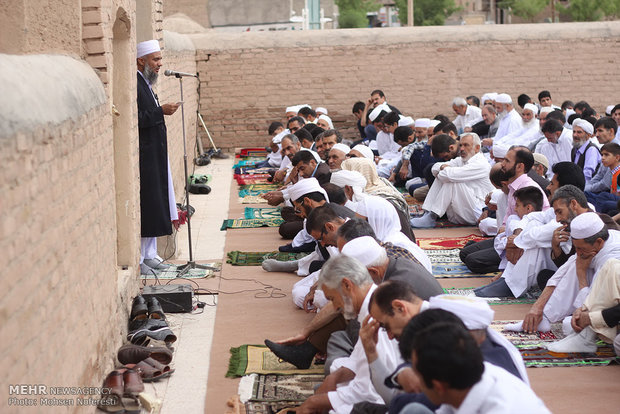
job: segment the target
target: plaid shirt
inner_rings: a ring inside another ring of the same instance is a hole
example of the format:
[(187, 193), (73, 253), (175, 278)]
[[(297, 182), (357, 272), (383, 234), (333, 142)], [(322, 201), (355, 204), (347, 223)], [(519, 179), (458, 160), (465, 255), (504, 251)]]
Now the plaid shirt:
[(388, 258), (393, 257), (391, 258), (396, 258), (400, 257), (408, 259), (419, 264), (420, 263), (411, 252), (406, 249), (399, 246), (396, 246), (389, 242), (378, 242), (386, 251)]
[(402, 159), (405, 160), (409, 160), (411, 157), (414, 151), (418, 150), (422, 150), (425, 146), (427, 142), (427, 140), (423, 140), (425, 141), (414, 142), (402, 148), (401, 152), (402, 154)]

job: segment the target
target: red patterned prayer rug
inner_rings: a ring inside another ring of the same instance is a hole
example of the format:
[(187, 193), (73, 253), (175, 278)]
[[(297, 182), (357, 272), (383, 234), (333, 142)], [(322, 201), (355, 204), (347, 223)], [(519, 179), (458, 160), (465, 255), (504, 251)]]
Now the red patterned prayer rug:
[(447, 237), (425, 238), (417, 238), (417, 241), (420, 247), (427, 250), (436, 250), (459, 249), (464, 247), (469, 241), (473, 241), (478, 242), (486, 239), (485, 237), (473, 234), (469, 234), (471, 235), (460, 237)]

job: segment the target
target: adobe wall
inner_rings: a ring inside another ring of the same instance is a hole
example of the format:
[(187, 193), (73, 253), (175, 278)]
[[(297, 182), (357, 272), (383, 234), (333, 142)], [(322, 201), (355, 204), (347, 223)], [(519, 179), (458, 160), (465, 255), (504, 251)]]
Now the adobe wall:
[(620, 55), (620, 22), (550, 24), (356, 29), (273, 33), (265, 32), (224, 33), (212, 32), (190, 36), (196, 45), (201, 85), (200, 111), (204, 116), (217, 145), (226, 147), (266, 145), (266, 128), (272, 120), (283, 120), (285, 106), (304, 103), (326, 107), (335, 125), (349, 136), (356, 135), (351, 109), (355, 101), (368, 99), (370, 90), (378, 88), (385, 92), (389, 102), (406, 114), (418, 117), (444, 113), (452, 118), (451, 101), (455, 96), (478, 95), (493, 91), (510, 93), (515, 101), (519, 94), (526, 93), (535, 99), (541, 89), (550, 89), (556, 105), (567, 99), (589, 101), (598, 111), (619, 100), (612, 81), (617, 76), (617, 60), (612, 57)]

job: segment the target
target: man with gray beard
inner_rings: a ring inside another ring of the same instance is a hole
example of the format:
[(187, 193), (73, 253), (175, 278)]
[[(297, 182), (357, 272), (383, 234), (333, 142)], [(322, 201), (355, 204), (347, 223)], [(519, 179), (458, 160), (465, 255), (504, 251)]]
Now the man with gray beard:
[(157, 254), (157, 237), (172, 234), (172, 220), (177, 220), (178, 216), (168, 159), (167, 146), (167, 131), (163, 115), (173, 115), (181, 104), (179, 103), (160, 105), (157, 96), (151, 88), (157, 80), (159, 71), (162, 65), (162, 54), (157, 40), (151, 40), (137, 44), (137, 96), (139, 139), (140, 187), (141, 224), (141, 249), (140, 266), (141, 274), (152, 274), (168, 267)]

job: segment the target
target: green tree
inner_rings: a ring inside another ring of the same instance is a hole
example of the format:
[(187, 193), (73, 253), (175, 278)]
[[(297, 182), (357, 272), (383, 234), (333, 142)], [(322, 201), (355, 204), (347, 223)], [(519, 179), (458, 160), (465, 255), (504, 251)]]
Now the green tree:
[(340, 28), (362, 28), (368, 26), (368, 20), (366, 16), (367, 12), (375, 11), (379, 9), (381, 6), (373, 0), (336, 0), (335, 2), (339, 9), (340, 16), (339, 14), (338, 23)]
[(546, 7), (550, 0), (504, 0), (498, 3), (499, 7), (503, 9), (507, 9), (510, 8), (513, 15), (520, 17), (530, 22), (533, 22), (535, 16), (536, 16)]
[[(414, 25), (419, 26), (443, 25), (446, 18), (455, 12), (461, 10), (461, 7), (457, 7), (454, 0), (414, 0)], [(407, 10), (407, 0), (395, 0), (396, 7), (398, 8), (399, 14), (399, 19), (403, 25), (407, 24), (408, 15)]]
[(620, 0), (571, 0), (567, 6), (558, 5), (561, 11), (567, 14), (575, 21), (596, 21), (600, 20), (604, 17), (609, 17), (618, 16), (620, 13)]

